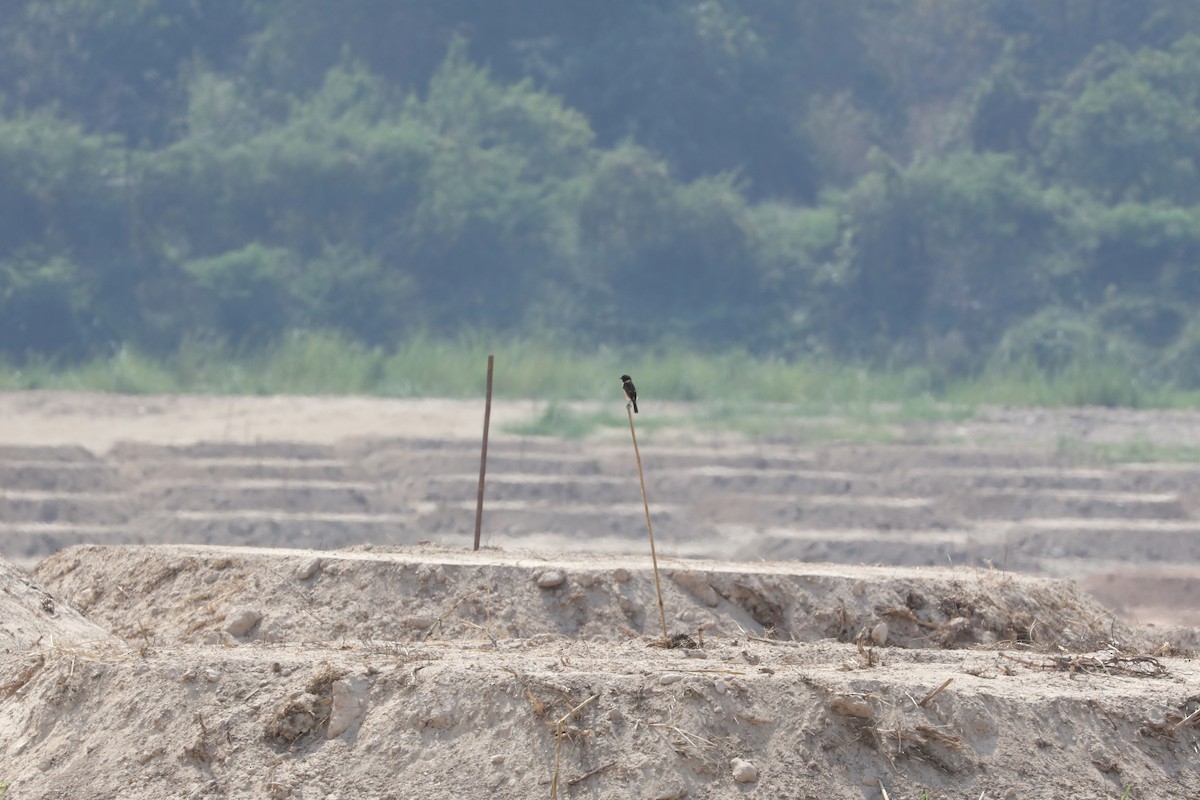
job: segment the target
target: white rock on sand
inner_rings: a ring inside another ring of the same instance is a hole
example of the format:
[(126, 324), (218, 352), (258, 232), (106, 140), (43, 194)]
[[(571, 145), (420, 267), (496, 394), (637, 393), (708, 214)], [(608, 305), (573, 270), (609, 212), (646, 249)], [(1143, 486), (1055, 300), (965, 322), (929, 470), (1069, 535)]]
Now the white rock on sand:
[(262, 617), (258, 611), (248, 608), (239, 608), (230, 614), (226, 619), (223, 629), (234, 637), (242, 637), (248, 634), (260, 621)]
[(326, 737), (331, 739), (339, 736), (346, 731), (365, 714), (370, 683), (366, 676), (360, 675), (338, 680), (332, 684), (332, 704)]
[(758, 771), (754, 764), (741, 758), (734, 758), (731, 763), (731, 767), (732, 777), (736, 782), (746, 784), (758, 781)]

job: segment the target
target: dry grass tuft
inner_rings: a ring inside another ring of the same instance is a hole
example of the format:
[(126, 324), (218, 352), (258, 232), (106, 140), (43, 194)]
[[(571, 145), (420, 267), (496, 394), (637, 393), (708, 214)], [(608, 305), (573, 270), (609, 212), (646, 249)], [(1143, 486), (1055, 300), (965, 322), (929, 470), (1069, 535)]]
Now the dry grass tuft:
[(601, 694), (597, 693), (591, 696), (572, 708), (556, 721), (556, 745), (553, 776), (551, 784), (550, 796), (551, 800), (555, 800), (558, 795), (558, 791), (562, 745), (564, 738), (567, 738), (566, 727), (568, 720), (579, 718), (579, 714), (585, 707), (599, 698)]
[(1165, 666), (1154, 657), (1146, 655), (1127, 655), (1113, 651), (1100, 656), (1086, 655), (1072, 655), (1044, 656), (1040, 661), (1018, 658), (1001, 652), (1004, 658), (1032, 669), (1063, 671), (1071, 674), (1100, 672), (1105, 674), (1135, 677), (1166, 677), (1169, 673)]
[(332, 709), (332, 685), (346, 674), (325, 663), (310, 679), (304, 690), (295, 694), (279, 707), (268, 722), (265, 731), (267, 738), (281, 744), (291, 744), (305, 736), (318, 730), (327, 723)]

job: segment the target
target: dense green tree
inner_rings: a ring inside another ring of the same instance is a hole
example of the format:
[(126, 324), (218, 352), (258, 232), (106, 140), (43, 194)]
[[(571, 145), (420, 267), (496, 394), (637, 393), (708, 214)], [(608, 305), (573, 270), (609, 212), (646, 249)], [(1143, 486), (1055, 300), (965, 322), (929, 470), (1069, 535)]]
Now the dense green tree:
[(553, 85), (591, 117), (602, 142), (614, 143), (628, 137), (665, 155), (672, 168), (683, 180), (723, 171), (738, 170), (756, 193), (811, 198), (816, 192), (817, 172), (791, 106), (777, 102), (782, 98), (796, 104), (802, 97), (790, 96), (780, 80), (787, 77), (772, 67), (769, 51), (754, 18), (735, 4), (716, 2), (643, 4), (605, 25), (581, 52), (565, 61)]
[(209, 258), (191, 260), (184, 264), (184, 269), (208, 295), (209, 304), (213, 310), (215, 329), (232, 339), (235, 344), (260, 344), (271, 341), (296, 321), (293, 316), (297, 307), (294, 294), (298, 269), (292, 253), (282, 248), (272, 248), (253, 243), (243, 248)]
[(120, 134), (131, 143), (161, 143), (170, 137), (176, 119), (186, 100), (181, 74), (184, 65), (198, 58), (220, 70), (231, 67), (251, 29), (258, 3), (228, 0), (200, 3), (189, 0), (7, 0), (0, 16), (0, 83), (11, 100), (26, 108), (58, 106), (90, 130)]
[(5, 358), (21, 360), (31, 356), (76, 357), (84, 352), (84, 340), (88, 332), (86, 318), (91, 296), (77, 266), (64, 255), (49, 256), (35, 249), (11, 254), (0, 262), (0, 340)]
[(1087, 300), (1094, 304), (1114, 294), (1127, 295), (1161, 294), (1173, 300), (1200, 300), (1200, 284), (1194, 276), (1200, 267), (1200, 207), (1173, 207), (1162, 202), (1149, 205), (1128, 203), (1090, 209), (1083, 223), (1086, 227), (1078, 232), (1079, 241), (1087, 243), (1086, 271), (1082, 273), (1082, 289)]
[(754, 278), (759, 285), (758, 317), (754, 325), (754, 337), (750, 343), (764, 350), (790, 356), (818, 354), (826, 355), (836, 351), (840, 344), (829, 333), (841, 329), (834, 310), (839, 288), (836, 259), (843, 232), (841, 227), (842, 203), (838, 197), (816, 207), (802, 207), (776, 202), (761, 203), (746, 209), (753, 263), (758, 267)]
[(128, 258), (129, 200), (128, 178), (122, 152), (104, 137), (84, 133), (79, 127), (42, 112), (8, 120), (0, 119), (0, 264), (0, 299), (4, 321), (0, 349), (11, 353), (78, 354), (84, 351), (87, 336), (130, 331), (121, 321), (133, 312), (130, 275), (135, 266)]
[(662, 343), (935, 364), (946, 372), (1030, 362), (1052, 372), (1084, 357), (1121, 358), (1183, 383), (1199, 337), (1192, 310), (1200, 291), (1200, 9), (1191, 0), (939, 0), (838, 3), (827, 0), (616, 0), (606, 4), (521, 0), (482, 5), (461, 0), (214, 0), (14, 0), (0, 8), (0, 356), (74, 359), (132, 344), (164, 356), (197, 342), (257, 349), (302, 330), (331, 330), (365, 347), (388, 346), (418, 330), (454, 336), (468, 330), (565, 337), (582, 346)]
[(487, 71), (468, 63), (462, 44), (453, 45), (444, 64), (431, 80), (425, 100), (409, 109), (438, 142), (420, 189), (420, 199), (406, 225), (404, 244), (428, 303), (431, 322), (443, 329), (457, 326), (464, 317), (484, 325), (503, 326), (519, 321), (519, 311), (540, 299), (542, 284), (558, 282), (569, 223), (571, 182), (591, 167), (592, 133), (584, 117), (525, 81), (508, 87), (493, 81)]
[(858, 184), (847, 198), (847, 225), (838, 255), (841, 338), (863, 353), (905, 358), (922, 357), (925, 346), (951, 338), (961, 359), (992, 346), (1008, 325), (1055, 297), (1054, 276), (1073, 255), (1065, 239), (1067, 202), (1043, 190), (1032, 176), (1019, 170), (1012, 156), (963, 154), (902, 169), (888, 162)]
[(977, 84), (973, 93), (969, 133), (972, 145), (977, 149), (1020, 154), (1028, 153), (1032, 149), (1031, 132), (1040, 108), (1039, 96), (1029, 86), (1022, 66), (1010, 46), (993, 66), (991, 72)]
[(609, 341), (651, 341), (668, 337), (712, 346), (733, 339), (753, 345), (764, 336), (761, 313), (765, 287), (752, 256), (753, 244), (745, 197), (731, 176), (719, 176), (682, 184), (673, 179), (667, 166), (642, 148), (627, 144), (606, 153), (585, 184), (579, 214), (580, 247), (584, 261), (585, 290), (597, 334)]
[(1133, 49), (1142, 47), (1163, 48), (1187, 33), (1200, 34), (1200, 7), (1190, 0), (1141, 0), (1137, 3), (1121, 0), (986, 0), (987, 13), (1005, 36), (1020, 42), (1025, 54), (1024, 59), (1039, 75), (1051, 83), (1072, 70), (1098, 45), (1118, 45)]
[(1106, 202), (1144, 201), (1160, 197), (1187, 204), (1200, 200), (1200, 64), (1200, 38), (1191, 36), (1178, 40), (1169, 51), (1143, 50), (1131, 55), (1121, 51), (1098, 51), (1099, 73), (1081, 78), (1081, 89), (1044, 108), (1041, 120), (1042, 158), (1051, 175), (1089, 189)]

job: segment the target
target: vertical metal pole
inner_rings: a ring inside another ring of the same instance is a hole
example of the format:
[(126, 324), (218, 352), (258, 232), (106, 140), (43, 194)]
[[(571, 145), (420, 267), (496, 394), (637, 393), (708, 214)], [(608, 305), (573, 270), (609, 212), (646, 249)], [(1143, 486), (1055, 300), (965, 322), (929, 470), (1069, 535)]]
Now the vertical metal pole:
[(483, 430), (482, 447), (475, 522), (474, 543), (474, 550), (479, 550), (480, 546), (487, 456), (493, 386), (493, 372), (494, 356), (489, 354), (488, 359), (484, 424)]

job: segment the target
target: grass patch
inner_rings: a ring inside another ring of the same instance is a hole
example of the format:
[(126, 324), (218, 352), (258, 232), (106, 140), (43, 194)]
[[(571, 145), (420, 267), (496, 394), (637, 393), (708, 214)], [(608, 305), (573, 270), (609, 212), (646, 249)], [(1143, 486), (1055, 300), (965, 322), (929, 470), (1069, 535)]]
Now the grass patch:
[(599, 411), (582, 412), (574, 410), (565, 404), (552, 401), (538, 417), (530, 421), (503, 426), (504, 432), (528, 436), (543, 436), (573, 439), (586, 437), (602, 427), (619, 427), (626, 424), (626, 420), (619, 416), (615, 412)]
[(738, 432), (755, 437), (773, 437), (817, 443), (838, 441), (860, 443), (888, 443), (899, 439), (897, 427), (887, 421), (872, 418), (868, 415), (841, 417), (815, 411), (808, 406), (795, 406), (717, 403), (713, 404), (698, 404), (692, 414), (674, 419), (675, 426), (682, 428)]
[(0, 388), (14, 390), (37, 389), (53, 389), (108, 392), (122, 394), (174, 393), (180, 389), (169, 364), (160, 362), (143, 355), (131, 348), (123, 347), (108, 359), (98, 359), (79, 365), (65, 368), (48, 361), (32, 362), (21, 367), (0, 366)]
[[(487, 354), (496, 354), (495, 394), (498, 399), (532, 399), (549, 403), (539, 417), (511, 430), (532, 435), (580, 437), (597, 430), (626, 425), (618, 375), (627, 372), (635, 377), (644, 411), (638, 421), (641, 428), (691, 426), (826, 441), (888, 442), (896, 438), (897, 425), (970, 419), (982, 405), (1095, 406), (1146, 408), (1196, 408), (1200, 395), (1149, 384), (1113, 364), (1077, 363), (1049, 375), (1027, 364), (1011, 365), (970, 378), (949, 381), (924, 368), (867, 368), (824, 361), (787, 361), (735, 351), (717, 354), (644, 349), (632, 354), (604, 348), (582, 353), (545, 341), (501, 340), (480, 336), (446, 340), (414, 335), (390, 349), (366, 346), (329, 330), (290, 333), (265, 350), (244, 352), (213, 342), (187, 340), (169, 357), (155, 359), (127, 346), (110, 356), (71, 366), (44, 360), (0, 367), (0, 389), (71, 389), (133, 394), (303, 394), (478, 398), (482, 395)], [(1143, 443), (1096, 451), (1101, 460), (1160, 460), (1171, 455), (1193, 461), (1196, 455), (1178, 447), (1175, 453)], [(691, 412), (656, 413), (656, 403), (695, 402)], [(604, 403), (604, 411), (581, 410), (576, 401)]]
[(1030, 363), (989, 371), (976, 378), (960, 381), (947, 389), (946, 399), (957, 403), (1043, 406), (1047, 407), (1086, 406), (1137, 408), (1176, 408), (1194, 405), (1198, 397), (1195, 392), (1185, 392), (1154, 384), (1121, 365), (1096, 362), (1075, 362), (1054, 373), (1039, 370)]
[(1138, 438), (1127, 442), (1111, 443), (1101, 443), (1087, 442), (1071, 437), (1063, 437), (1058, 441), (1057, 451), (1059, 455), (1075, 458), (1081, 461), (1110, 464), (1131, 463), (1200, 463), (1200, 446), (1163, 444), (1154, 442), (1144, 438)]
[(789, 404), (813, 415), (882, 402), (909, 403), (927, 393), (928, 379), (922, 370), (871, 371), (844, 365), (757, 358), (741, 353), (641, 352), (633, 358), (605, 348), (584, 354), (549, 343), (471, 338), (450, 341), (415, 335), (389, 351), (368, 347), (334, 332), (293, 332), (262, 352), (246, 353), (213, 343), (186, 341), (170, 358), (154, 359), (128, 346), (110, 356), (71, 366), (39, 361), (19, 366), (0, 364), (0, 389), (77, 389), (133, 394), (185, 392), (207, 394), (363, 394), (399, 397), (479, 397), (488, 353), (496, 354), (495, 395), (500, 398), (558, 401), (621, 399), (618, 375), (632, 373), (642, 395), (651, 406), (655, 401), (748, 402)]

